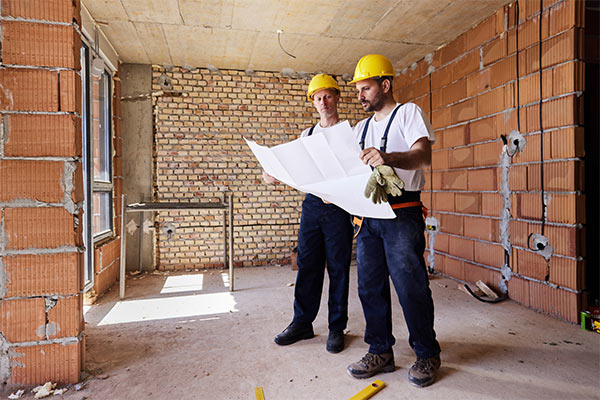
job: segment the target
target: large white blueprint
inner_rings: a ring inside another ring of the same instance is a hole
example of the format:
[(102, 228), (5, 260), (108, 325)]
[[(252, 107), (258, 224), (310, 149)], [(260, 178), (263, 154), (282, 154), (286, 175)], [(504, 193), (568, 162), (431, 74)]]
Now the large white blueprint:
[(360, 149), (347, 120), (321, 132), (270, 148), (245, 139), (248, 145), (266, 172), (280, 181), (301, 191), (313, 194), (340, 207), (353, 215), (377, 218), (394, 218), (395, 214), (388, 203), (375, 204), (363, 194), (366, 183), (372, 172), (371, 168), (360, 161), (359, 157)]

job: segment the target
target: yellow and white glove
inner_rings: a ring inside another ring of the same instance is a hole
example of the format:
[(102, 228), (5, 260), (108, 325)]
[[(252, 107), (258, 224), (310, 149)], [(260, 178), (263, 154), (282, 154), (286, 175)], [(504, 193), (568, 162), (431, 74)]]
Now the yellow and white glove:
[(367, 182), (364, 193), (365, 197), (370, 198), (375, 205), (383, 202), (387, 202), (388, 198), (387, 194), (394, 196), (398, 196), (402, 195), (402, 190), (404, 187), (404, 183), (396, 174), (393, 168), (384, 164), (373, 169), (373, 171)]

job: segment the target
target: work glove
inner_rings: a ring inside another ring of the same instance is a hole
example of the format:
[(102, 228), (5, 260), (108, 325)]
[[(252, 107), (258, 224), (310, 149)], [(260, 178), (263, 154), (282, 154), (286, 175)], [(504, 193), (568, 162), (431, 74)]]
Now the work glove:
[(375, 205), (383, 202), (387, 202), (388, 194), (395, 196), (400, 196), (404, 187), (404, 183), (395, 173), (392, 167), (382, 165), (373, 169), (373, 171), (367, 182), (364, 193), (365, 197), (370, 198)]
[(404, 182), (396, 175), (395, 171), (392, 167), (385, 165), (380, 166), (376, 167), (384, 183), (382, 185), (386, 193), (393, 196), (402, 196), (402, 190), (404, 187)]

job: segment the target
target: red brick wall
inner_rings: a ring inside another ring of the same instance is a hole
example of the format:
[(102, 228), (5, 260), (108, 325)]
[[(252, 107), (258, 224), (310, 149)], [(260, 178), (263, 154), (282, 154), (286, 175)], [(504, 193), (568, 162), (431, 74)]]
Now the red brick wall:
[[(162, 73), (172, 82), (174, 92), (182, 92), (184, 96), (163, 95), (155, 98), (155, 198), (164, 201), (214, 201), (222, 198), (222, 190), (234, 193), (234, 217), (235, 265), (251, 266), (289, 262), (290, 251), (296, 244), (302, 194), (284, 185), (274, 186), (264, 184), (261, 176), (262, 170), (244, 141), (243, 137), (271, 146), (297, 138), (301, 131), (318, 121), (318, 114), (305, 96), (310, 77), (290, 77), (271, 72), (247, 72), (234, 70), (213, 71), (206, 69), (187, 70), (179, 68), (165, 69), (156, 65), (153, 70), (153, 91), (163, 90), (159, 83)], [(158, 218), (157, 255), (159, 269), (219, 267), (223, 265), (222, 260), (221, 211), (205, 211), (160, 213)], [(342, 93), (339, 109), (341, 119), (349, 119), (352, 125), (365, 116), (356, 99), (356, 88), (338, 79)], [(170, 239), (165, 233), (164, 224), (172, 224), (177, 229)]]
[[(440, 225), (440, 232), (435, 238), (435, 269), (464, 281), (482, 280), (497, 287), (501, 277), (500, 269), (504, 263), (504, 250), (500, 237), (500, 225), (503, 200), (500, 190), (502, 175), (500, 158), (503, 147), (501, 136), (519, 128), (527, 143), (524, 151), (515, 155), (509, 164), (509, 186), (511, 203), (509, 232), (512, 249), (509, 257), (513, 275), (509, 282), (509, 296), (520, 303), (570, 321), (577, 322), (583, 288), (584, 262), (579, 259), (585, 256), (580, 225), (585, 223), (582, 162), (583, 150), (583, 72), (582, 51), (583, 1), (573, 0), (543, 1), (542, 32), (543, 134), (539, 125), (539, 1), (521, 0), (519, 4), (519, 21), (516, 17), (517, 3), (509, 4), (481, 23), (405, 71), (395, 81), (395, 95), (401, 102), (414, 101), (429, 114), (438, 139), (433, 149), (432, 174), (424, 199)], [(554, 253), (549, 262), (540, 254), (530, 249), (528, 238), (530, 234), (541, 233), (542, 222)], [(541, 167), (544, 174), (544, 191), (547, 198), (546, 220), (542, 216), (542, 187), (540, 177)], [(543, 166), (539, 162), (543, 137)]]
[(0, 110), (0, 346), (0, 382), (9, 386), (38, 384), (51, 381), (63, 384), (77, 382), (82, 365), (83, 350), (82, 275), (82, 215), (79, 206), (83, 200), (81, 125), (80, 37), (77, 28), (79, 18), (79, 0), (2, 0), (1, 9), (2, 50)]

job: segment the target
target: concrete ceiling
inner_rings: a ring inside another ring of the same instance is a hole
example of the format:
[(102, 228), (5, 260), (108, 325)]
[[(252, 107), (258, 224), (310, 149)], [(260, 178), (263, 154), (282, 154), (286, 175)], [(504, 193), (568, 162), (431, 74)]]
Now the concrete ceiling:
[(445, 44), (495, 12), (500, 7), (511, 0), (234, 0), (82, 0), (83, 4), (108, 38), (124, 63), (155, 64), (247, 70), (314, 72), (326, 72), (337, 75), (352, 74), (359, 58), (368, 53), (379, 53), (388, 56), (398, 72)]

